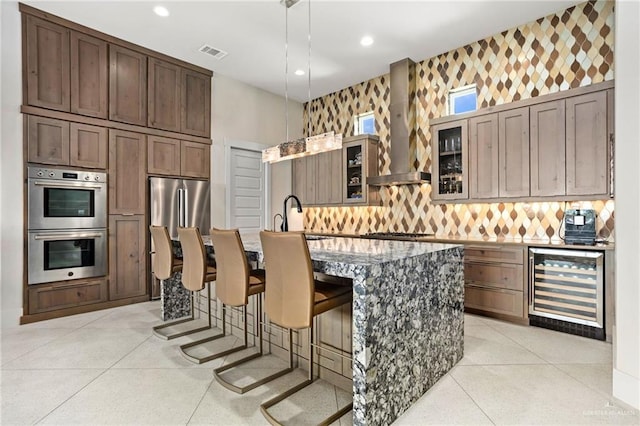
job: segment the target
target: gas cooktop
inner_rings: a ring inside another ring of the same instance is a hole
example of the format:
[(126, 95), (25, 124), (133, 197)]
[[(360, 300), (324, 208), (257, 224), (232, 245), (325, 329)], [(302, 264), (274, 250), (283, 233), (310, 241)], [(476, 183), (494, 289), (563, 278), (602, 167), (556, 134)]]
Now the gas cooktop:
[(416, 241), (423, 238), (434, 237), (434, 234), (430, 233), (415, 233), (393, 232), (373, 232), (361, 236), (361, 238), (378, 239), (393, 240), (397, 240)]

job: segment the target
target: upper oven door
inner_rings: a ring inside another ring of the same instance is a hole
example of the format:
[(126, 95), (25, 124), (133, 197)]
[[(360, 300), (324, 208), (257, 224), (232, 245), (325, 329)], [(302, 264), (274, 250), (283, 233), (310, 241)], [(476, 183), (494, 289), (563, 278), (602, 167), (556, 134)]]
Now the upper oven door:
[(39, 229), (53, 229), (106, 228), (106, 204), (107, 200), (106, 183), (102, 182), (90, 182), (64, 181), (30, 178), (28, 190), (28, 228), (32, 230)]

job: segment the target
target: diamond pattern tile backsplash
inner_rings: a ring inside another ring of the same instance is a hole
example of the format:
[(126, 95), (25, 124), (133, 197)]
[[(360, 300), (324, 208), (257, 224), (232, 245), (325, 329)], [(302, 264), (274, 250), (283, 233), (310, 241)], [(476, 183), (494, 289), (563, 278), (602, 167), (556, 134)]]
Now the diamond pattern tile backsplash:
[[(447, 115), (447, 95), (451, 89), (475, 83), (477, 87), (479, 108), (502, 104), (610, 80), (614, 77), (613, 47), (614, 1), (598, 1), (587, 2), (420, 62), (416, 63), (416, 122), (417, 138), (415, 170), (431, 170), (430, 120)], [(564, 210), (577, 203), (563, 202), (431, 205), (430, 185), (410, 185), (380, 189), (381, 207), (333, 207), (305, 209), (305, 227), (308, 231), (362, 233), (372, 231), (431, 232), (448, 236), (497, 237), (502, 236), (558, 240), (562, 234), (561, 225)], [(379, 150), (379, 171), (383, 174), (389, 173), (389, 78), (386, 74), (314, 100), (311, 104), (311, 128), (313, 134), (334, 130), (348, 136), (353, 135), (353, 119), (357, 114), (374, 111), (376, 130), (381, 142)], [(613, 241), (614, 219), (614, 200), (586, 200), (578, 203), (581, 208), (594, 208), (598, 214), (597, 231), (600, 237)]]

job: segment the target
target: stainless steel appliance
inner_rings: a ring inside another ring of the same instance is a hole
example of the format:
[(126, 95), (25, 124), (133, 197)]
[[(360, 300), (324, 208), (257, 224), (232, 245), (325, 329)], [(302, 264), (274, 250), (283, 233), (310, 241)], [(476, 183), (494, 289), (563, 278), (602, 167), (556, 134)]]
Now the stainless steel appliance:
[[(210, 227), (210, 186), (209, 181), (166, 178), (158, 178), (154, 177), (149, 179), (150, 225), (166, 226), (172, 239), (178, 239), (177, 227), (198, 227), (203, 234), (208, 234)], [(152, 298), (160, 298), (160, 288), (153, 275), (149, 274), (151, 278)], [(151, 251), (153, 251), (153, 246), (151, 242)]]
[(565, 228), (564, 239), (567, 244), (594, 245), (596, 236), (595, 221), (596, 218), (595, 211), (591, 209), (570, 209), (565, 212), (564, 217), (564, 226)]
[(529, 324), (601, 340), (605, 340), (604, 323), (604, 253), (599, 251), (559, 249), (529, 248)]
[(105, 173), (72, 170), (48, 169), (37, 167), (28, 167), (28, 229), (55, 229), (106, 228), (107, 218), (107, 181)]
[(82, 229), (78, 230), (33, 230), (28, 232), (28, 285), (100, 276), (105, 276), (107, 269), (106, 259), (107, 247), (107, 229)]

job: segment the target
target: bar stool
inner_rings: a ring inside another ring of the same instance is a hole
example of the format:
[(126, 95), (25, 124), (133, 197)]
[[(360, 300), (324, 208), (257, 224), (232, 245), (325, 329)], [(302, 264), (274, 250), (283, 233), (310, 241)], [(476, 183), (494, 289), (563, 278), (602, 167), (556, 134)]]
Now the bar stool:
[[(238, 230), (223, 230), (211, 229), (210, 234), (216, 255), (217, 274), (216, 283), (216, 298), (222, 302), (222, 333), (180, 346), (183, 355), (189, 360), (200, 364), (248, 348), (248, 333), (247, 312), (248, 296), (258, 295), (264, 292), (264, 271), (250, 271)], [(188, 349), (226, 336), (226, 306), (243, 307), (244, 331), (244, 345), (204, 356), (198, 356), (188, 353)], [(259, 357), (260, 353), (246, 357), (224, 366), (220, 371), (225, 371), (251, 359)], [(222, 384), (235, 391), (241, 393), (250, 389), (244, 389), (223, 381), (216, 374), (214, 369), (214, 374)], [(258, 296), (258, 307), (261, 312), (261, 300)], [(262, 341), (260, 337), (260, 348), (262, 353)]]
[[(261, 411), (267, 420), (274, 425), (281, 424), (267, 410), (314, 382), (313, 371), (313, 348), (326, 349), (314, 343), (313, 332), (313, 323), (316, 316), (329, 310), (352, 302), (352, 287), (346, 286), (334, 285), (314, 279), (312, 264), (306, 239), (303, 233), (261, 231), (260, 235), (263, 249), (268, 284), (265, 291), (265, 311), (271, 322), (289, 329), (289, 356), (290, 368), (293, 368), (292, 351), (292, 329), (309, 328), (309, 371), (307, 380), (285, 392), (261, 404)], [(324, 420), (321, 424), (328, 425), (344, 415), (352, 409), (352, 402)]]
[[(174, 273), (182, 271), (183, 264), (183, 260), (175, 257), (173, 252), (171, 240), (168, 231), (167, 227), (151, 225), (149, 228), (154, 247), (152, 254), (152, 272), (156, 278), (162, 281), (170, 278)], [(153, 327), (153, 331), (156, 336), (166, 339), (172, 339), (184, 335), (184, 333), (166, 334), (161, 333), (160, 330), (193, 320), (193, 314), (190, 317)]]
[[(207, 325), (190, 329), (172, 334), (168, 335), (159, 332), (161, 329), (182, 323), (190, 322), (195, 320), (195, 292), (201, 290), (205, 287), (205, 284), (216, 280), (216, 268), (207, 265), (203, 242), (198, 228), (178, 228), (178, 233), (182, 248), (183, 255), (182, 270), (182, 284), (187, 290), (191, 291), (191, 309), (190, 316), (186, 319), (154, 327), (154, 334), (165, 339), (171, 339), (203, 331), (211, 328), (211, 313), (210, 286), (207, 285)], [(164, 244), (168, 242), (170, 249), (170, 241), (168, 233), (165, 228), (164, 239), (157, 238)], [(158, 249), (158, 245), (156, 245), (156, 255), (159, 254)], [(156, 244), (156, 240), (154, 236), (154, 244)]]

